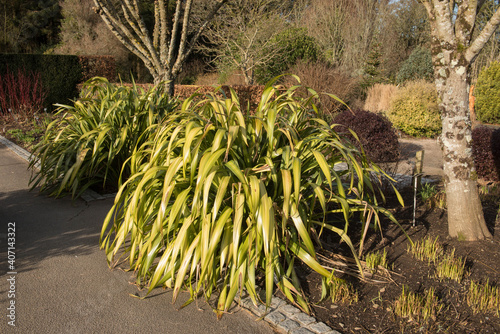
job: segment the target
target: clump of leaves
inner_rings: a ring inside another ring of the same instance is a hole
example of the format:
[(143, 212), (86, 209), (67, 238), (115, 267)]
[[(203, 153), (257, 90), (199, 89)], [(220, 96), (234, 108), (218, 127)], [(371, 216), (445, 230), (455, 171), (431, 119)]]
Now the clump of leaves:
[(452, 249), (452, 251), (444, 254), (443, 256), (436, 265), (436, 273), (438, 278), (443, 279), (451, 279), (456, 281), (460, 283), (466, 273), (465, 265), (466, 261), (464, 258), (455, 256), (455, 249)]
[(36, 170), (30, 181), (32, 188), (41, 185), (41, 191), (48, 191), (51, 195), (58, 196), (70, 191), (73, 197), (78, 197), (89, 187), (95, 184), (101, 184), (103, 188), (108, 184), (117, 187), (120, 177), (126, 178), (130, 174), (129, 159), (133, 151), (147, 139), (152, 125), (159, 123), (165, 114), (172, 110), (175, 104), (168, 96), (163, 84), (146, 91), (138, 88), (135, 84), (131, 87), (119, 86), (109, 83), (105, 78), (94, 78), (84, 84), (82, 97), (71, 105), (60, 105), (57, 114), (61, 116), (48, 125), (46, 132), (40, 143), (36, 145), (30, 163), (30, 168), (34, 167), (39, 159), (40, 169)]
[(494, 286), (490, 285), (488, 280), (485, 284), (476, 283), (475, 281), (471, 281), (469, 292), (467, 296), (467, 303), (471, 308), (475, 314), (482, 312), (492, 312), (499, 316), (500, 314), (500, 293), (499, 288)]
[(365, 259), (366, 265), (371, 272), (374, 273), (378, 270), (379, 266), (386, 269), (388, 268), (387, 261), (387, 252), (385, 248), (383, 252), (376, 251), (378, 252), (375, 252), (366, 254)]
[(433, 288), (426, 290), (423, 295), (408, 291), (408, 287), (403, 286), (401, 296), (395, 301), (393, 310), (396, 315), (402, 318), (407, 318), (411, 321), (422, 322), (426, 322), (430, 320), (435, 320), (440, 311), (442, 310), (443, 306), (439, 301)]
[(428, 183), (424, 183), (421, 188), (419, 192), (419, 194), (423, 202), (427, 202), (430, 199), (437, 194), (437, 190), (435, 185), (433, 184)]
[(444, 191), (439, 189), (435, 184), (424, 183), (419, 191), (419, 195), (424, 203), (426, 207), (431, 208), (431, 209), (436, 207), (442, 209), (446, 208), (446, 195)]
[[(376, 195), (382, 196), (370, 179), (370, 173), (384, 174), (377, 166), (370, 164), (365, 155), (343, 139), (322, 118), (311, 98), (304, 99), (295, 97), (297, 86), (280, 93), (271, 82), (264, 89), (259, 105), (252, 115), (241, 106), (234, 91), (229, 97), (219, 98), (212, 94), (203, 99), (187, 98), (180, 109), (168, 115), (164, 121), (151, 129), (149, 139), (133, 153), (130, 159), (131, 176), (120, 188), (102, 229), (101, 243), (111, 264), (120, 256), (127, 256), (130, 267), (137, 273), (137, 283), (148, 285), (148, 293), (158, 286), (173, 288), (174, 302), (183, 287), (189, 289), (191, 302), (202, 293), (208, 300), (214, 291), (219, 291), (216, 313), (220, 316), (229, 309), (239, 290), (246, 289), (255, 304), (258, 300), (256, 277), (259, 272), (264, 276), (266, 301), (269, 306), (275, 283), (290, 300), (306, 311), (309, 310), (295, 270), (295, 262), (300, 260), (323, 277), (324, 297), (336, 283), (331, 271), (322, 266), (317, 260), (314, 240), (319, 243), (321, 232), (329, 229), (351, 248), (359, 268), (360, 262), (349, 234), (349, 226), (357, 221), (380, 228), (380, 213), (397, 223), (391, 213), (380, 206)], [(347, 167), (337, 171), (333, 168), (341, 164)]]
[(428, 237), (409, 244), (407, 251), (413, 255), (416, 258), (422, 261), (427, 261), (428, 263), (432, 263), (436, 264), (441, 257), (444, 253), (444, 250), (442, 246), (438, 241), (438, 236), (433, 241), (429, 235)]

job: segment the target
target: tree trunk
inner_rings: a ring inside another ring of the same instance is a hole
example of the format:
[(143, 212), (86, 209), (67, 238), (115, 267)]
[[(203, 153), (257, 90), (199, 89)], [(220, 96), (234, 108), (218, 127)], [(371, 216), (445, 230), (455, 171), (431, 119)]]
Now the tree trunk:
[(444, 51), (434, 56), (435, 72), (435, 80), (440, 103), (440, 109), (442, 120), (442, 134), (440, 139), (442, 146), (444, 177), (447, 198), (448, 226), (450, 236), (463, 240), (478, 240), (492, 237), (485, 222), (477, 186), (477, 175), (475, 171), (472, 153), (472, 146), (471, 125), (468, 98), (468, 78), (469, 64), (464, 63), (463, 57), (457, 56), (455, 52)]
[(173, 97), (175, 93), (175, 78), (171, 72), (167, 69), (163, 69), (163, 70), (160, 75), (159, 75), (154, 78), (154, 84), (157, 85), (163, 82), (167, 87), (167, 93), (169, 97)]
[(167, 82), (168, 88), (168, 96), (172, 98), (174, 96), (175, 92), (175, 84), (173, 80), (171, 80)]

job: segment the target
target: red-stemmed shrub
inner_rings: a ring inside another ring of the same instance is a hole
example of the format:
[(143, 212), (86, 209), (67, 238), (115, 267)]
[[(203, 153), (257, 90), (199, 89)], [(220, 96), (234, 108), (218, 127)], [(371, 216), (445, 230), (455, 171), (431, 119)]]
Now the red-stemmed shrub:
[[(372, 161), (379, 162), (393, 162), (398, 160), (399, 156), (399, 146), (398, 137), (390, 121), (382, 115), (363, 110), (348, 110), (340, 113), (334, 119), (334, 124), (339, 124), (344, 126), (337, 126), (336, 129), (338, 132), (345, 133), (353, 139), (347, 128), (352, 129), (358, 136), (365, 152)], [(354, 139), (353, 142), (357, 144)]]
[(473, 129), (472, 134), (473, 143), (472, 147), (475, 165), (478, 177), (486, 181), (500, 181), (500, 128), (495, 129), (491, 127), (480, 126)]
[(28, 120), (32, 118), (35, 113), (40, 111), (44, 108), (45, 99), (47, 95), (41, 83), (40, 73), (34, 72), (27, 72), (18, 68), (17, 74), (7, 70), (5, 74), (0, 75), (0, 114), (4, 117), (10, 117), (16, 120)]

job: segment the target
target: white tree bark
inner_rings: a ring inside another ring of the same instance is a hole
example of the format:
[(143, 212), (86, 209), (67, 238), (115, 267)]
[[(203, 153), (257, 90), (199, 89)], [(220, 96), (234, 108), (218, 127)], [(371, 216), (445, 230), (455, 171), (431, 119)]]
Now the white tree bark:
[(478, 240), (492, 237), (485, 222), (477, 186), (477, 179), (472, 154), (472, 143), (470, 113), (468, 107), (468, 91), (470, 66), (500, 23), (500, 13), (498, 9), (483, 30), (473, 42), (471, 38), (477, 13), (482, 2), (477, 0), (446, 1), (440, 0), (420, 0), (427, 10), (431, 25), (432, 43), (432, 55), (434, 64), (435, 82), (440, 102), (440, 107), (442, 122), (442, 133), (441, 137), (445, 186), (447, 199), (448, 217), (448, 227), (450, 236), (465, 240)]

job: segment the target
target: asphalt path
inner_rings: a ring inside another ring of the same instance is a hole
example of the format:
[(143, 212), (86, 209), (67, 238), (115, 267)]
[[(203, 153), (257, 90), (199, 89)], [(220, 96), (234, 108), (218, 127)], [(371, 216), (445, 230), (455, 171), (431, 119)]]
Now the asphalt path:
[(89, 202), (67, 198), (55, 199), (29, 191), (28, 182), (31, 173), (27, 169), (27, 162), (0, 144), (0, 333), (220, 333), (275, 333), (266, 321), (259, 321), (247, 311), (236, 306), (219, 321), (203, 299), (184, 308), (179, 308), (188, 297), (186, 293), (181, 295), (176, 303), (172, 305), (172, 293), (167, 290), (157, 289), (146, 299), (132, 298), (131, 294), (144, 295), (144, 291), (140, 291), (132, 284), (134, 277), (132, 273), (108, 268), (104, 251), (99, 249), (98, 242), (103, 219), (112, 205), (112, 199)]

